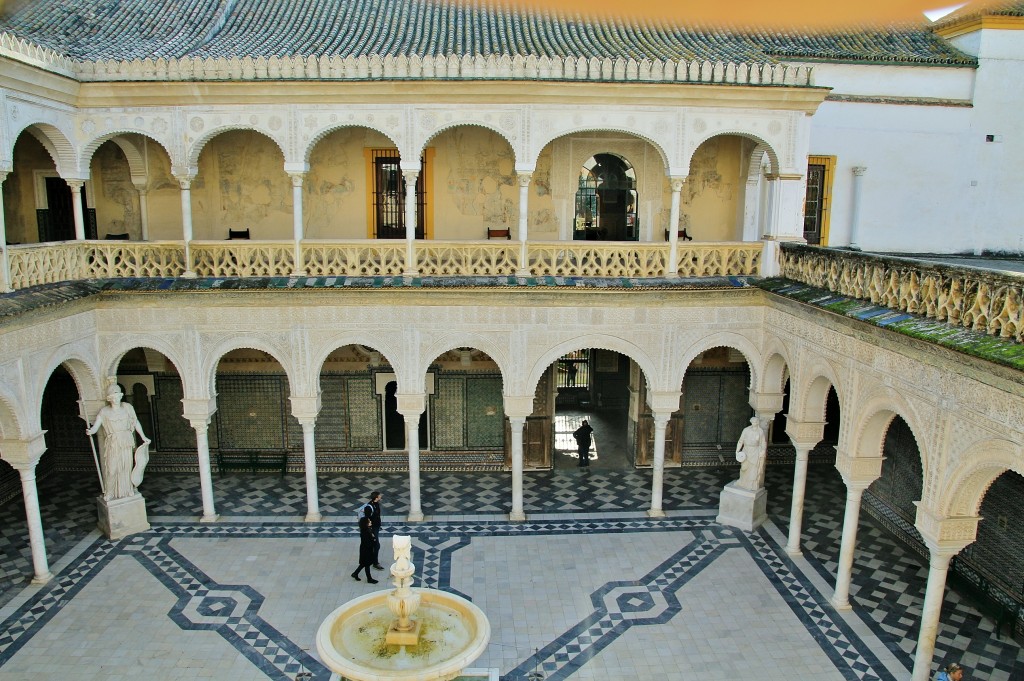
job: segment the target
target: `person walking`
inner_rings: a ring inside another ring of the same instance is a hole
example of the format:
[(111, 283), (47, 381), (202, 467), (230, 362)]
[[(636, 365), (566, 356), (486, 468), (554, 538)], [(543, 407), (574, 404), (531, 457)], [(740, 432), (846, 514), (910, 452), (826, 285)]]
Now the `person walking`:
[(577, 442), (578, 450), (578, 467), (589, 469), (589, 453), (592, 441), (593, 428), (589, 424), (588, 420), (584, 419), (580, 427), (573, 432), (573, 436)]
[(378, 491), (374, 491), (371, 495), (368, 505), (371, 509), (371, 520), (375, 541), (373, 557), (373, 567), (378, 570), (384, 570), (384, 568), (379, 562), (379, 553), (380, 549), (379, 532), (382, 524), (381, 505), (382, 493)]
[(359, 521), (360, 536), (359, 559), (359, 564), (357, 568), (351, 575), (356, 581), (361, 581), (359, 574), (364, 569), (368, 583), (375, 584), (379, 581), (374, 579), (369, 569), (374, 561), (378, 545), (376, 535), (373, 529), (372, 518), (372, 508), (368, 503), (363, 509), (363, 516)]

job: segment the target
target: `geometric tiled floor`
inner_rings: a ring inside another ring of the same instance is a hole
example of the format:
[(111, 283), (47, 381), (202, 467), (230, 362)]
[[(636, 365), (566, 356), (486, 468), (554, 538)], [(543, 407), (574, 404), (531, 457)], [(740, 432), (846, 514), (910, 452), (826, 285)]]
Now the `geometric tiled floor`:
[[(111, 544), (95, 533), (92, 481), (82, 477), (45, 481), (40, 492), (47, 548), (58, 578), (42, 589), (24, 587), (30, 571), (20, 499), (0, 509), (0, 622), (0, 679), (294, 679), (301, 670), (327, 680), (311, 641), (317, 625), (332, 608), (370, 588), (347, 577), (358, 544), (351, 511), (373, 488), (385, 491), (385, 536), (396, 531), (414, 535), (415, 559), (426, 585), (468, 595), (490, 616), (494, 630), (489, 648), (475, 666), (498, 668), (504, 679), (521, 679), (538, 669), (549, 679), (905, 679), (909, 676), (927, 571), (920, 558), (863, 517), (851, 591), (854, 613), (840, 616), (827, 605), (835, 574), (844, 492), (833, 466), (811, 466), (805, 514), (805, 560), (791, 561), (784, 552), (791, 466), (768, 468), (770, 526), (750, 535), (715, 524), (718, 492), (736, 469), (667, 469), (663, 502), (670, 518), (655, 522), (642, 515), (650, 496), (650, 471), (558, 470), (525, 474), (524, 496), (530, 523), (510, 525), (499, 517), (510, 509), (508, 473), (423, 474), (421, 482), (426, 523), (405, 525), (407, 477), (396, 473), (320, 477), (320, 502), (326, 523), (304, 524), (305, 494), (303, 476), (233, 474), (214, 478), (219, 523), (194, 523), (201, 504), (197, 477), (153, 474), (143, 485), (153, 531)], [(1024, 654), (1014, 642), (995, 638), (991, 624), (949, 591), (943, 610), (936, 659), (963, 660), (971, 679), (1024, 679)]]

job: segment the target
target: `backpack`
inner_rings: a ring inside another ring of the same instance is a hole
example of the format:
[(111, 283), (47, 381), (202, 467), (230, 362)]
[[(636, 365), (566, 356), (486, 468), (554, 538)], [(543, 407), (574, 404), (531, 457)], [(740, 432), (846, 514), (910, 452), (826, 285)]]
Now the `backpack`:
[(365, 515), (365, 508), (372, 506), (367, 502), (366, 502), (357, 507), (355, 514), (357, 522), (362, 519)]

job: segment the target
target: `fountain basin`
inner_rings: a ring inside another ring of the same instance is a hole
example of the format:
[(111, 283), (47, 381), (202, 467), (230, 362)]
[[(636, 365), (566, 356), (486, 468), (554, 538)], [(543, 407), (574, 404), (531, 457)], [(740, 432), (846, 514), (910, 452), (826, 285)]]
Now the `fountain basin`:
[(455, 678), (485, 651), (490, 637), (490, 625), (482, 610), (464, 598), (446, 592), (430, 589), (416, 589), (422, 600), (413, 617), (420, 623), (419, 642), (414, 646), (389, 645), (385, 640), (388, 629), (395, 619), (387, 604), (389, 591), (374, 592), (348, 602), (335, 610), (326, 618), (317, 631), (316, 646), (322, 661), (329, 669), (352, 681), (449, 681)]

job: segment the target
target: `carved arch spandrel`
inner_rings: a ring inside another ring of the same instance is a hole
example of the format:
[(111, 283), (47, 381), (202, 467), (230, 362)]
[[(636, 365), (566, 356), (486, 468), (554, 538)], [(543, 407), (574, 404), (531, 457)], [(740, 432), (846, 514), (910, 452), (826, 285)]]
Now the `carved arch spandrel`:
[(443, 353), (462, 347), (468, 347), (484, 352), (497, 365), (502, 378), (503, 391), (507, 391), (509, 384), (510, 361), (508, 355), (507, 342), (504, 348), (500, 342), (490, 337), (475, 333), (451, 333), (426, 340), (421, 346), (420, 355), (414, 369), (415, 373), (408, 379), (418, 381), (409, 385), (415, 389), (410, 392), (423, 392), (425, 388), (425, 375), (431, 363)]
[(615, 352), (627, 356), (640, 367), (649, 388), (653, 391), (657, 390), (660, 384), (652, 381), (652, 377), (657, 376), (651, 354), (640, 346), (621, 338), (604, 334), (585, 334), (563, 340), (541, 352), (539, 356), (534, 355), (535, 359), (526, 358), (524, 366), (530, 368), (525, 374), (526, 380), (516, 386), (517, 393), (508, 388), (506, 394), (533, 394), (545, 371), (562, 356), (574, 351), (586, 349), (597, 349)]
[(309, 394), (302, 379), (305, 375), (305, 367), (295, 367), (292, 354), (288, 349), (292, 346), (291, 337), (283, 334), (233, 334), (229, 336), (214, 337), (208, 334), (204, 334), (206, 348), (201, 362), (201, 373), (208, 390), (206, 395), (188, 395), (187, 397), (207, 399), (216, 395), (216, 379), (217, 369), (223, 357), (231, 351), (247, 349), (265, 352), (276, 360), (283, 369), (288, 380), (289, 394), (295, 396)]
[(1000, 439), (991, 438), (976, 443), (959, 457), (961, 463), (947, 470), (938, 490), (935, 506), (939, 515), (950, 517), (970, 517), (977, 516), (986, 493), (998, 477), (1009, 470), (1024, 476), (1024, 445)]

